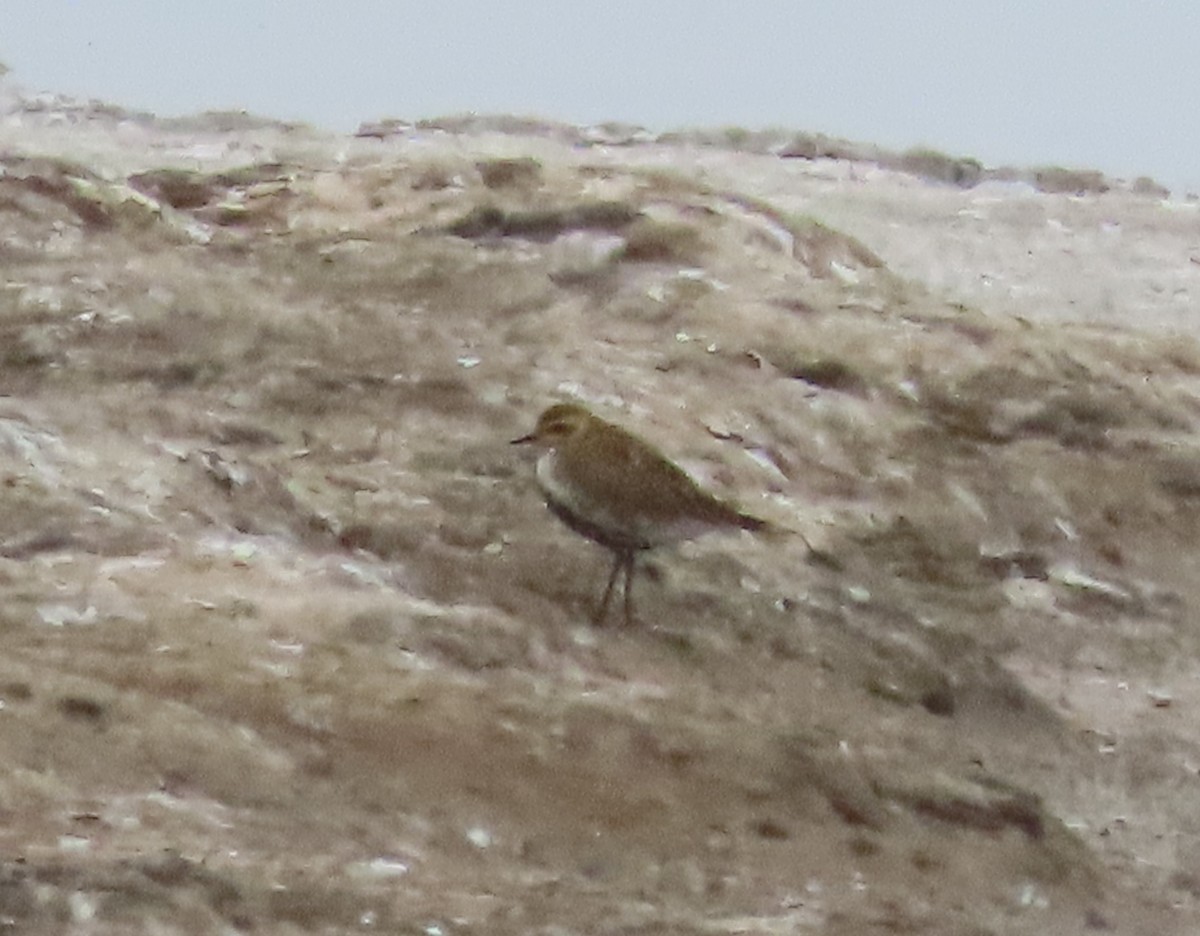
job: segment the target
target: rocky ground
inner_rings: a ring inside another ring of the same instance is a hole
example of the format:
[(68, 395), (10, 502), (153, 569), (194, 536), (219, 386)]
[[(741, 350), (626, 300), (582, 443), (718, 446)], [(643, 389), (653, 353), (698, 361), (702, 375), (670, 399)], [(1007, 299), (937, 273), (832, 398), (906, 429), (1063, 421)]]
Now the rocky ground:
[[(384, 124), (352, 139), (231, 114), (170, 121), (24, 91), (0, 75), (0, 744), (0, 922), (19, 933), (333, 932), (502, 933), (1194, 933), (1200, 925), (1197, 523), (1200, 517), (1199, 221), (1196, 202), (1116, 181), (1071, 192), (1019, 176), (945, 174), (841, 154), (756, 152), (704, 139), (518, 126)], [(650, 438), (718, 493), (810, 540), (714, 537), (654, 556), (639, 586), (639, 627), (588, 627), (609, 559), (543, 509), (527, 452), (508, 446), (549, 402), (574, 398)]]

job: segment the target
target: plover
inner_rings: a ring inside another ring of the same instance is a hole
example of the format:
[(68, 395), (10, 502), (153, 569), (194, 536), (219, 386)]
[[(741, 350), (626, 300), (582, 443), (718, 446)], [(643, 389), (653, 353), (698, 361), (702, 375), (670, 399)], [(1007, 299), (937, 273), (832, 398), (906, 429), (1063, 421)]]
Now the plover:
[(711, 531), (736, 529), (759, 531), (771, 528), (767, 522), (746, 514), (701, 488), (689, 475), (645, 440), (573, 403), (552, 405), (541, 414), (533, 432), (513, 440), (513, 444), (532, 443), (544, 449), (537, 462), (536, 477), (550, 508), (567, 526), (612, 551), (614, 559), (606, 588), (592, 624), (604, 621), (618, 577), (623, 573), (625, 624), (629, 626), (633, 619), (631, 590), (637, 553), (662, 545), (690, 539)]

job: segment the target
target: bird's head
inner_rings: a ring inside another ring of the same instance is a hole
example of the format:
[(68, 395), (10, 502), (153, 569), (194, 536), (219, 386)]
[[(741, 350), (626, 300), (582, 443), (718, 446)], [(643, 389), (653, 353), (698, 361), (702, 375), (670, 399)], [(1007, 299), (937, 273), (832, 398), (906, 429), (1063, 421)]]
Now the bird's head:
[(512, 444), (522, 444), (531, 443), (546, 448), (555, 448), (584, 433), (596, 418), (586, 409), (578, 404), (560, 403), (551, 406), (542, 412), (532, 433), (512, 440)]

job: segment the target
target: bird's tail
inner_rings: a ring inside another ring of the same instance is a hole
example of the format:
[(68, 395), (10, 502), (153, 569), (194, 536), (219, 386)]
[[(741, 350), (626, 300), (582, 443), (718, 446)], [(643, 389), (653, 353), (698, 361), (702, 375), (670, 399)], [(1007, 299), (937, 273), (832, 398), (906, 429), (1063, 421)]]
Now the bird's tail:
[(791, 537), (798, 537), (808, 550), (809, 561), (814, 564), (827, 566), (836, 569), (842, 568), (842, 563), (831, 553), (816, 547), (799, 531), (746, 514), (739, 513), (737, 522), (741, 528), (758, 534), (770, 541), (778, 542)]

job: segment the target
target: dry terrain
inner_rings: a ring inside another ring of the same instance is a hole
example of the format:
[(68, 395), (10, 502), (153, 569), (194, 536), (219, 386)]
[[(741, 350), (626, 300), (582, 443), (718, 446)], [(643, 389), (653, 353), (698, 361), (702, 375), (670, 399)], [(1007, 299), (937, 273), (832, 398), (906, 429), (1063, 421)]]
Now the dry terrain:
[[(0, 931), (18, 933), (817, 934), (1188, 934), (1200, 931), (1200, 580), (1194, 548), (1200, 516), (1200, 213), (1144, 184), (1048, 185), (1042, 176), (931, 174), (928, 153), (916, 165), (797, 150), (785, 156), (700, 137), (501, 123), (384, 124), (353, 138), (231, 114), (169, 120), (27, 92), (0, 75), (0, 861)], [(805, 537), (714, 536), (650, 558), (635, 628), (587, 626), (609, 557), (556, 522), (541, 504), (528, 452), (507, 443), (557, 400), (579, 400), (656, 442), (713, 491)]]

